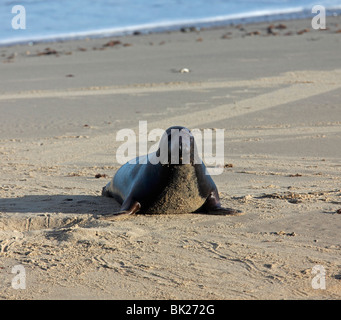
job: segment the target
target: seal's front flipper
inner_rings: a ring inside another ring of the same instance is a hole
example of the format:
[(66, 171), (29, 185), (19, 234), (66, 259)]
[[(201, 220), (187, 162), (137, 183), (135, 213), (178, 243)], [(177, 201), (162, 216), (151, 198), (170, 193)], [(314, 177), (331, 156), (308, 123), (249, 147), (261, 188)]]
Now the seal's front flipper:
[(111, 197), (109, 190), (108, 192), (108, 187), (106, 186), (102, 188), (102, 196)]
[(242, 211), (229, 208), (225, 208), (221, 207), (221, 206), (218, 195), (216, 192), (211, 192), (211, 193), (207, 198), (204, 204), (197, 210), (194, 213), (210, 214), (215, 215), (232, 215), (236, 216), (245, 214)]
[(110, 220), (108, 221), (116, 220), (132, 215), (136, 214), (140, 209), (141, 208), (141, 204), (139, 202), (135, 201), (125, 210), (124, 211), (125, 204), (122, 205), (121, 211), (107, 214), (101, 215), (96, 217), (97, 219), (102, 220)]
[(96, 217), (95, 218), (99, 220), (105, 220), (109, 221), (120, 220), (124, 218), (126, 218), (130, 215), (129, 212), (125, 211), (120, 211), (118, 212), (111, 213), (100, 215), (96, 215)]
[(205, 214), (218, 215), (230, 215), (237, 216), (245, 214), (240, 210), (238, 210), (230, 208), (226, 208), (220, 207), (221, 208), (212, 209), (204, 213), (207, 213)]

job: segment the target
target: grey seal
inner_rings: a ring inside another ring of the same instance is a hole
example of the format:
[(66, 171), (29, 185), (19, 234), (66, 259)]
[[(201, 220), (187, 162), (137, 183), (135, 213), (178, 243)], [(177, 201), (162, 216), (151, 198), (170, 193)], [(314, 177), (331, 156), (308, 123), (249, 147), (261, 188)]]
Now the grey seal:
[(115, 198), (121, 205), (120, 211), (98, 216), (98, 219), (113, 220), (122, 215), (133, 215), (138, 212), (151, 214), (186, 213), (198, 213), (220, 215), (242, 215), (241, 211), (229, 208), (223, 208), (221, 205), (218, 190), (212, 178), (208, 173), (205, 165), (198, 155), (193, 135), (189, 129), (181, 126), (174, 126), (167, 129), (161, 138), (157, 151), (144, 156), (137, 157), (121, 166), (112, 179), (102, 190), (102, 195)]

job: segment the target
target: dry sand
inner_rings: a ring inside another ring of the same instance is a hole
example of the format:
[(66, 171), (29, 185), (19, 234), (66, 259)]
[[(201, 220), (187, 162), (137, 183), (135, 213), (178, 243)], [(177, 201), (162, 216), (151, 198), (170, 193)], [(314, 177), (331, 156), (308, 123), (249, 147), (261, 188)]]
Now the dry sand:
[[(287, 28), (269, 28), (269, 23), (221, 28), (188, 33), (178, 32), (124, 37), (117, 39), (96, 39), (0, 48), (0, 298), (5, 299), (341, 299), (341, 213), (341, 147), (341, 46), (341, 17), (329, 17), (326, 31), (313, 30), (308, 20), (282, 22)], [(148, 130), (182, 124), (190, 128), (225, 128), (225, 157), (226, 167), (223, 174), (214, 177), (225, 206), (243, 210), (246, 215), (233, 217), (186, 214), (176, 215), (138, 215), (129, 219), (112, 222), (95, 220), (92, 215), (118, 210), (119, 206), (113, 199), (101, 197), (101, 190), (119, 167), (114, 154), (121, 142), (115, 140), (117, 131), (123, 128), (137, 129), (139, 120), (148, 120)], [(11, 282), (15, 275), (11, 273), (14, 265), (23, 265), (26, 273), (26, 289), (13, 289)], [(311, 272), (316, 264), (325, 267), (325, 289), (314, 289), (312, 284), (316, 275)], [(181, 68), (188, 68), (190, 73), (180, 73)]]

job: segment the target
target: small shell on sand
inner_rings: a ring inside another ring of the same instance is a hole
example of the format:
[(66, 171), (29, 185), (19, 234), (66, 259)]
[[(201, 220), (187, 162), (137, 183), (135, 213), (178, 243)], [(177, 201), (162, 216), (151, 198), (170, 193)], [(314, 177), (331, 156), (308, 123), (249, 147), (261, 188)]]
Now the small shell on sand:
[(187, 68), (183, 68), (178, 71), (181, 73), (188, 73), (191, 71)]

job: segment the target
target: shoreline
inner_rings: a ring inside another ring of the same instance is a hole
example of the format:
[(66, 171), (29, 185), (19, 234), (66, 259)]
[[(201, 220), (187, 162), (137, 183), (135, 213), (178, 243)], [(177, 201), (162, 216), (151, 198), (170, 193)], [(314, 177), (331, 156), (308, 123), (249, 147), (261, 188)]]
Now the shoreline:
[[(199, 34), (208, 32), (223, 31), (231, 32), (231, 34), (223, 34), (224, 39), (230, 39), (234, 37), (261, 36), (282, 36), (301, 35), (307, 32), (320, 33), (318, 32), (333, 33), (341, 33), (340, 15), (336, 16), (331, 15), (326, 17), (326, 29), (320, 29), (314, 30), (311, 25), (311, 18), (304, 17), (300, 18), (283, 18), (246, 22), (243, 17), (238, 23), (226, 23), (216, 25), (204, 26), (200, 26), (193, 24), (183, 25), (168, 29), (161, 28), (157, 31), (145, 31), (135, 30), (133, 26), (131, 32), (118, 34), (117, 33), (94, 36), (84, 34), (84, 36), (67, 38), (60, 37), (38, 41), (34, 40), (23, 40), (18, 42), (5, 44), (0, 44), (0, 50), (4, 50), (18, 47), (24, 47), (26, 48), (38, 46), (51, 45), (79, 43), (91, 42), (95, 43), (112, 39), (117, 40), (117, 43), (113, 43), (107, 42), (106, 47), (113, 47), (121, 41), (123, 42), (127, 39), (132, 39), (140, 37), (159, 37), (177, 34)], [(45, 54), (58, 54), (53, 52)], [(240, 29), (239, 33), (234, 31)], [(42, 51), (41, 55), (45, 55)], [(262, 29), (261, 31), (256, 29)], [(101, 48), (100, 50), (106, 49)]]
[[(96, 39), (119, 38), (135, 35), (141, 35), (156, 34), (182, 31), (183, 32), (197, 32), (211, 29), (232, 27), (238, 25), (254, 25), (266, 23), (270, 24), (280, 22), (287, 22), (301, 20), (311, 20), (314, 15), (309, 9), (283, 9), (283, 12), (268, 14), (264, 12), (253, 13), (249, 16), (246, 14), (237, 14), (229, 16), (224, 16), (191, 21), (166, 22), (162, 24), (148, 24), (107, 29), (75, 32), (72, 34), (60, 34), (45, 36), (36, 36), (30, 39), (20, 39), (16, 41), (6, 40), (0, 40), (0, 48), (21, 45), (32, 45), (46, 43), (54, 43), (72, 41), (78, 41), (88, 39)], [(338, 17), (341, 13), (341, 8), (326, 9), (326, 19)]]

